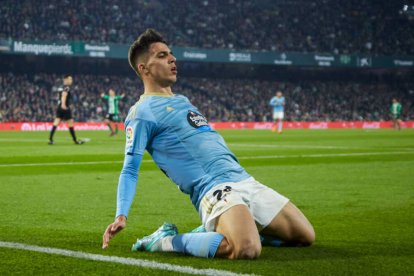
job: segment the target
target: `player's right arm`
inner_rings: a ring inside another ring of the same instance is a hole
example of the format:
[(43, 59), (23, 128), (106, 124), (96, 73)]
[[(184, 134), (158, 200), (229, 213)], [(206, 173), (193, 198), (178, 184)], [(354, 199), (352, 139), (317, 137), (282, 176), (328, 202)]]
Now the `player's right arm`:
[(276, 97), (275, 97), (271, 98), (271, 99), (269, 103), (269, 105), (273, 107), (276, 106)]
[(65, 110), (67, 109), (66, 101), (68, 94), (68, 92), (67, 91), (63, 91), (61, 94), (61, 108)]
[(135, 194), (138, 178), (138, 173), (144, 152), (154, 132), (156, 124), (154, 122), (137, 119), (126, 122), (126, 145), (124, 163), (118, 182), (117, 203), (116, 215), (115, 221), (109, 225), (104, 233), (102, 248), (105, 249), (108, 247), (110, 239), (111, 239), (126, 226), (126, 219)]

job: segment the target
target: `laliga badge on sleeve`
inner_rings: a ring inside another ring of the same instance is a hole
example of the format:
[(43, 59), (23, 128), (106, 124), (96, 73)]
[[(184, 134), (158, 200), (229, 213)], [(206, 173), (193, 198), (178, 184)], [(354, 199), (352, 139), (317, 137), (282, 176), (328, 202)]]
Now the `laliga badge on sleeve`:
[(133, 141), (133, 128), (130, 126), (129, 125), (126, 129), (126, 145), (127, 147), (132, 145)]

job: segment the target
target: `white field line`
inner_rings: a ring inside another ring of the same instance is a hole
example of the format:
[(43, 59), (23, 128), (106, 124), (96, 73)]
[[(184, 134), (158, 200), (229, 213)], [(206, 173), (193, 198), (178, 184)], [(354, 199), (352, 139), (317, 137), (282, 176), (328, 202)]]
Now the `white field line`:
[(362, 156), (383, 155), (387, 155), (408, 154), (414, 154), (414, 151), (409, 152), (405, 151), (403, 152), (377, 152), (355, 153), (344, 153), (322, 154), (314, 154), (292, 155), (277, 155), (255, 156), (247, 156), (237, 158), (240, 160), (261, 159), (274, 159), (295, 158), (311, 158), (332, 157), (341, 157)]
[(289, 145), (283, 144), (279, 145), (271, 144), (254, 144), (248, 143), (250, 144), (236, 143), (228, 143), (229, 146), (242, 147), (264, 148), (302, 148), (313, 149), (311, 148), (320, 149), (352, 149), (352, 147), (338, 146), (328, 146), (308, 145)]
[(224, 270), (210, 269), (199, 269), (188, 266), (183, 266), (157, 262), (133, 258), (129, 258), (114, 256), (109, 256), (69, 250), (47, 247), (43, 247), (19, 243), (8, 242), (0, 241), (0, 247), (7, 248), (24, 250), (56, 255), (65, 256), (74, 258), (105, 262), (117, 263), (127, 265), (147, 268), (154, 269), (171, 271), (196, 275), (209, 275), (213, 276), (217, 275), (232, 276), (240, 276), (255, 275), (253, 274), (240, 274)]
[[(364, 156), (392, 155), (397, 155), (414, 154), (414, 151), (403, 151), (401, 152), (375, 152), (353, 153), (343, 153), (321, 154), (314, 154), (292, 155), (275, 155), (253, 156), (246, 156), (238, 157), (239, 160), (266, 159), (276, 159), (299, 158), (312, 158), (335, 157), (341, 157)], [(3, 167), (25, 167), (48, 166), (57, 166), (80, 165), (93, 165), (116, 164), (122, 163), (124, 162), (119, 160), (117, 161), (101, 161), (79, 162), (62, 162), (40, 163), (27, 163), (5, 164), (0, 164), (0, 168)], [(152, 163), (154, 160), (142, 160), (142, 163)]]

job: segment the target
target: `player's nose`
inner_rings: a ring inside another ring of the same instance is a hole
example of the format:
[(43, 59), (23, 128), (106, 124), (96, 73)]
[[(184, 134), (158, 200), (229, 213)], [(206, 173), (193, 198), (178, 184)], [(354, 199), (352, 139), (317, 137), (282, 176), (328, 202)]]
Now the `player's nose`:
[(170, 54), (169, 57), (169, 63), (176, 63), (176, 57), (172, 54)]

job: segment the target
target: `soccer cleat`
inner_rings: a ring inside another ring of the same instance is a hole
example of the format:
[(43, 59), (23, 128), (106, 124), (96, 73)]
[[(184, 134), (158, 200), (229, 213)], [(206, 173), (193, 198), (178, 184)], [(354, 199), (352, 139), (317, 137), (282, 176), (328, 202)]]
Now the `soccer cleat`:
[(54, 141), (53, 140), (49, 140), (48, 144), (50, 145), (54, 145)]
[(207, 232), (204, 226), (202, 225), (200, 225), (200, 226), (196, 228), (189, 232), (192, 233), (202, 233)]
[(81, 145), (85, 143), (86, 142), (82, 140), (78, 140), (74, 143), (77, 145)]
[(161, 251), (161, 242), (162, 238), (169, 236), (174, 236), (178, 234), (178, 230), (176, 226), (173, 224), (169, 223), (165, 223), (160, 227), (152, 234), (148, 236), (146, 236), (141, 239), (137, 239), (137, 242), (133, 245), (131, 250), (134, 251), (151, 251), (149, 252)]

